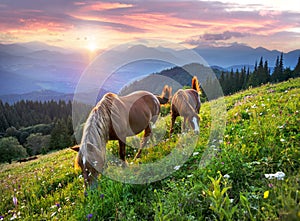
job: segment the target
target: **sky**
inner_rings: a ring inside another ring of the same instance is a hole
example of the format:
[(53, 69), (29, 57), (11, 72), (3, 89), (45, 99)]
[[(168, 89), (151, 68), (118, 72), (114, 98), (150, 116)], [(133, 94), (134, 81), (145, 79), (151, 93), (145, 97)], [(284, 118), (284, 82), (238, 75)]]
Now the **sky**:
[(128, 0), (120, 1), (110, 0), (104, 1), (82, 0), (0, 0), (0, 43), (6, 44), (37, 41), (61, 47), (85, 50), (105, 49), (123, 43), (140, 39), (158, 39), (172, 42), (188, 48), (211, 46), (228, 46), (234, 44), (241, 44), (253, 47), (264, 47), (271, 50), (278, 50), (286, 52), (300, 48), (300, 7), (297, 1), (287, 0), (248, 0), (244, 1), (238, 0), (201, 1), (195, 0), (159, 0), (154, 1), (142, 0)]

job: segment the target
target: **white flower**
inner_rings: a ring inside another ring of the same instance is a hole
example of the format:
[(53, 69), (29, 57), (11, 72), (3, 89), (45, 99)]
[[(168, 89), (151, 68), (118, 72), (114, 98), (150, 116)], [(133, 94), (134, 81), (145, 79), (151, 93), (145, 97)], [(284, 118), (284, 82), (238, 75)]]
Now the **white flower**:
[(10, 220), (13, 220), (18, 218), (16, 212), (15, 214), (14, 212), (13, 217), (10, 218)]
[(191, 175), (187, 175), (187, 178), (189, 178), (193, 176), (193, 174), (189, 174)]
[(283, 180), (285, 176), (285, 173), (284, 173), (280, 171), (281, 172), (277, 172), (274, 174), (263, 174), (266, 176), (264, 177), (268, 179), (272, 179), (276, 178), (278, 180)]
[(194, 152), (193, 155), (194, 156), (198, 155), (200, 153), (198, 152)]
[(176, 166), (175, 165), (174, 170), (179, 170), (180, 169), (180, 165)]
[(229, 174), (225, 174), (223, 177), (227, 179), (231, 178), (230, 177), (230, 175)]
[(234, 202), (234, 199), (229, 199), (231, 204), (232, 203)]
[(281, 142), (285, 142), (285, 139), (281, 138), (280, 140)]

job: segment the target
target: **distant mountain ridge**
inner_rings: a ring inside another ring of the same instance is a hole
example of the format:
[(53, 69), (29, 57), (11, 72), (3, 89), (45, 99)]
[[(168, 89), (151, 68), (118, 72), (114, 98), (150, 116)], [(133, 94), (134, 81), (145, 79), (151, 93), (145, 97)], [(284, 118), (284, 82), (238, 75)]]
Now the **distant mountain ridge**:
[(72, 101), (74, 95), (72, 94), (67, 94), (49, 90), (42, 90), (38, 91), (35, 91), (27, 93), (21, 94), (16, 94), (0, 95), (0, 99), (3, 103), (7, 103), (12, 104), (22, 100), (41, 101), (41, 102), (48, 101), (52, 101), (50, 100), (57, 101), (61, 100), (68, 101)]
[[(74, 94), (75, 89), (82, 74), (90, 62), (88, 54), (72, 50), (49, 45), (39, 42), (28, 42), (30, 43), (0, 44), (0, 94), (2, 99), (4, 94), (7, 101), (15, 101), (15, 97), (31, 97), (31, 99), (42, 99), (42, 95), (49, 99), (52, 97), (56, 98), (69, 99), (71, 94)], [(239, 69), (245, 66), (253, 69), (255, 62), (259, 62), (261, 57), (268, 61), (270, 69), (274, 66), (277, 57), (281, 52), (277, 50), (269, 50), (261, 47), (253, 48), (244, 45), (236, 44), (228, 47), (197, 47), (193, 50), (200, 55), (214, 70), (224, 71), (239, 68)], [(122, 68), (110, 76), (105, 86), (105, 91), (111, 91), (116, 92), (120, 89), (121, 85), (128, 83), (142, 76), (162, 71), (172, 67), (172, 64), (166, 65), (161, 62), (150, 62), (132, 64), (129, 69), (126, 65)], [(127, 56), (131, 53), (143, 54), (146, 53), (153, 57), (157, 57), (182, 58), (182, 63), (187, 65), (191, 63), (187, 57), (189, 49), (179, 50), (161, 47), (148, 47), (144, 45), (137, 45), (121, 50), (112, 50), (107, 52), (106, 57), (108, 62), (114, 59), (122, 58)], [(294, 68), (300, 55), (300, 48), (283, 54), (284, 66)], [(51, 97), (44, 93), (46, 91), (51, 92)]]

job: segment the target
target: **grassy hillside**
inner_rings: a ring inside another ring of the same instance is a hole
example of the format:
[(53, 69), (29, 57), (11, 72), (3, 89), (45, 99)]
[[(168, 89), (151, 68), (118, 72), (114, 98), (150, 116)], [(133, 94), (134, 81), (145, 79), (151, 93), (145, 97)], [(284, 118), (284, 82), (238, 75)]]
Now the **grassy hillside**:
[[(138, 185), (121, 183), (102, 176), (99, 180), (99, 186), (97, 190), (89, 191), (86, 198), (83, 193), (83, 178), (73, 169), (73, 161), (76, 153), (69, 150), (65, 150), (42, 156), (34, 161), (0, 165), (0, 217), (4, 220), (166, 220), (300, 220), (300, 135), (299, 131), (300, 119), (300, 78), (274, 85), (267, 85), (242, 92), (225, 98), (228, 112), (225, 134), (223, 140), (219, 140), (220, 146), (209, 163), (204, 168), (200, 163), (200, 159), (206, 148), (210, 132), (210, 108), (211, 102), (203, 104), (200, 111), (201, 123), (201, 132), (196, 147), (187, 161), (179, 168), (174, 169), (174, 173), (166, 178), (150, 184)], [(172, 139), (168, 139), (155, 147), (147, 149), (139, 161), (143, 163), (157, 160), (171, 151), (178, 139), (176, 134)], [(282, 179), (267, 179), (264, 174), (273, 174), (277, 172), (283, 172), (286, 176)], [(116, 142), (110, 142), (108, 148), (116, 152)], [(133, 151), (128, 148), (129, 160), (132, 163)], [(167, 122), (171, 119), (167, 116)]]

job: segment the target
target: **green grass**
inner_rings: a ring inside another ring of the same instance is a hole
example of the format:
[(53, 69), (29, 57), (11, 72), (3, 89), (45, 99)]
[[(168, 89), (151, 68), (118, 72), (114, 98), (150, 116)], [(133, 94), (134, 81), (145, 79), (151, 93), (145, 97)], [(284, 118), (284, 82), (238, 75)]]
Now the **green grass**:
[[(204, 103), (200, 110), (201, 124), (201, 133), (192, 154), (182, 166), (167, 177), (152, 183), (139, 185), (133, 184), (126, 184), (115, 181), (106, 176), (99, 177), (99, 185), (97, 189), (88, 191), (88, 196), (84, 197), (83, 180), (78, 171), (74, 170), (73, 163), (76, 153), (69, 150), (65, 150), (41, 156), (35, 161), (0, 165), (0, 215), (5, 220), (10, 220), (13, 216), (17, 220), (300, 220), (300, 135), (299, 131), (300, 119), (300, 78), (274, 85), (271, 84), (241, 92), (225, 98), (227, 109), (227, 116), (225, 132), (223, 139), (208, 142), (211, 131), (211, 119), (210, 106), (214, 102)], [(132, 148), (128, 148), (128, 161), (133, 163), (130, 167), (135, 168), (141, 163), (155, 162), (176, 149), (176, 144), (179, 139), (177, 134), (169, 140), (167, 133), (164, 141), (144, 151), (141, 159), (136, 162), (132, 161), (135, 153)], [(205, 168), (201, 163), (201, 158), (208, 146), (213, 148), (214, 142), (219, 143), (218, 150), (212, 152), (213, 156)], [(286, 175), (284, 180), (266, 179), (263, 174), (275, 173), (282, 170)], [(117, 153), (117, 142), (110, 142), (108, 148), (113, 154)], [(177, 164), (171, 160), (169, 169)], [(155, 170), (163, 172), (163, 168), (151, 168)], [(17, 204), (13, 204), (13, 196), (18, 200)], [(168, 126), (170, 120), (168, 115), (166, 121)], [(187, 145), (182, 148), (189, 149)]]

